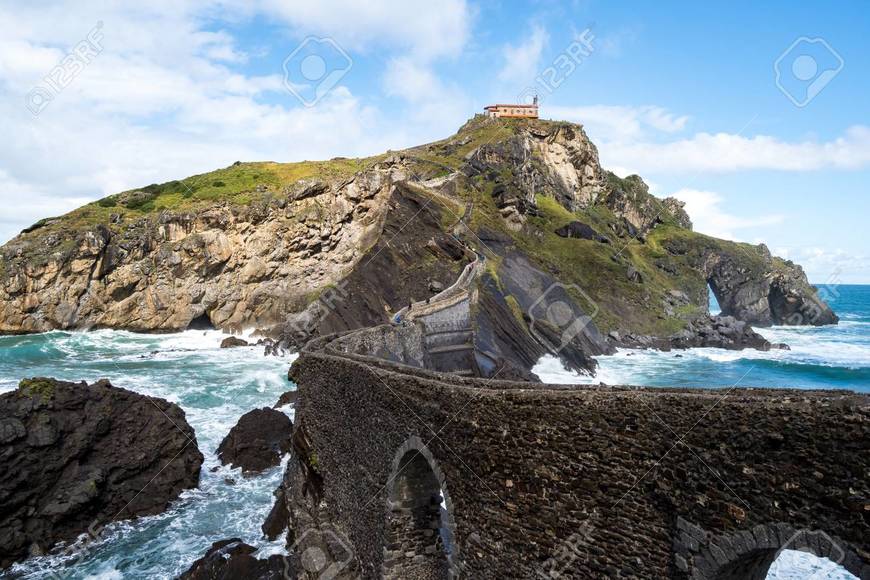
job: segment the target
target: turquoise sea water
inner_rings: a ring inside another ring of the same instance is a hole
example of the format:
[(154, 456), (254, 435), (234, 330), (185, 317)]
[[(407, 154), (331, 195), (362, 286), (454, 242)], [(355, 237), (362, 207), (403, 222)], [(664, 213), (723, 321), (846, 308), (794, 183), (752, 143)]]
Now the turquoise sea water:
[[(221, 333), (196, 331), (163, 335), (149, 335), (103, 330), (87, 333), (54, 332), (22, 337), (0, 337), (0, 393), (14, 389), (21, 377), (48, 376), (74, 381), (107, 378), (115, 385), (178, 403), (185, 411), (205, 458), (199, 489), (186, 491), (170, 510), (161, 515), (111, 525), (77, 562), (55, 556), (36, 558), (14, 567), (0, 577), (37, 579), (55, 572), (66, 578), (173, 578), (182, 572), (215, 541), (234, 536), (261, 548), (261, 555), (282, 552), (281, 540), (270, 544), (261, 539), (260, 526), (272, 504), (272, 492), (279, 482), (283, 468), (275, 468), (258, 477), (245, 478), (238, 472), (220, 466), (213, 451), (242, 414), (253, 408), (273, 405), (281, 393), (294, 387), (285, 377), (293, 357), (262, 357), (262, 348), (218, 349)], [(777, 328), (761, 330), (772, 341), (789, 343), (793, 350), (762, 353), (752, 351), (734, 352), (710, 349), (665, 353), (626, 350), (600, 360), (600, 372), (596, 378), (581, 377), (565, 371), (555, 358), (543, 359), (535, 370), (547, 382), (706, 386), (787, 386), (801, 388), (846, 388), (870, 393), (870, 286), (840, 286), (832, 305), (842, 319), (840, 326), (817, 328)], [(833, 569), (833, 564), (785, 551), (768, 578), (777, 580), (853, 578)]]
[(216, 541), (237, 536), (268, 553), (282, 552), (282, 540), (269, 544), (262, 541), (260, 527), (273, 503), (272, 492), (280, 481), (284, 469), (277, 467), (257, 477), (244, 478), (239, 471), (221, 467), (214, 453), (221, 440), (242, 414), (256, 407), (272, 406), (283, 392), (295, 387), (285, 378), (292, 358), (263, 357), (262, 347), (219, 349), (221, 333), (196, 331), (163, 335), (148, 335), (102, 330), (88, 333), (53, 332), (39, 335), (0, 338), (0, 393), (14, 389), (20, 377), (47, 376), (76, 381), (108, 378), (114, 385), (174, 402), (183, 407), (204, 458), (199, 489), (186, 491), (171, 509), (161, 515), (108, 525), (99, 542), (91, 545), (80, 561), (55, 557), (35, 558), (13, 568), (1, 577), (35, 579), (48, 577), (49, 571), (69, 579), (172, 578), (184, 571)]
[(535, 370), (546, 382), (624, 384), (662, 386), (684, 386), (721, 387), (740, 386), (849, 389), (861, 392), (870, 392), (870, 286), (840, 285), (830, 293), (833, 297), (830, 303), (841, 319), (839, 325), (819, 327), (777, 327), (756, 329), (771, 342), (788, 344), (792, 349), (763, 352), (753, 350), (731, 351), (720, 349), (698, 349), (664, 352), (623, 349), (611, 356), (598, 357), (599, 367), (596, 377), (584, 377), (565, 371), (555, 358), (549, 357), (539, 363)]

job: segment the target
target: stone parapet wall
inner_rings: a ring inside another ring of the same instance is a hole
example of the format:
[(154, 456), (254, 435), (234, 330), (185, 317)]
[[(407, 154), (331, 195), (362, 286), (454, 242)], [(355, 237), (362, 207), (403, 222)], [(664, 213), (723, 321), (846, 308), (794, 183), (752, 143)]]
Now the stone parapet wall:
[[(354, 550), (354, 573), (366, 578), (381, 577), (388, 538), (390, 484), (395, 480), (396, 453), (412, 439), (422, 441), (449, 497), (454, 539), (451, 575), (465, 578), (532, 578), (555, 571), (567, 578), (717, 578), (762, 577), (772, 556), (782, 547), (796, 546), (837, 556), (846, 568), (863, 579), (870, 576), (870, 397), (849, 392), (742, 389), (731, 390), (571, 387), (462, 378), (354, 355), (337, 354), (327, 339), (309, 345), (290, 373), (299, 386), (298, 429), (303, 429), (316, 455), (326, 519), (346, 535)], [(823, 532), (837, 550), (817, 538), (809, 542), (807, 532)], [(306, 533), (306, 518), (297, 518), (296, 536)], [(794, 540), (787, 532), (803, 533)]]

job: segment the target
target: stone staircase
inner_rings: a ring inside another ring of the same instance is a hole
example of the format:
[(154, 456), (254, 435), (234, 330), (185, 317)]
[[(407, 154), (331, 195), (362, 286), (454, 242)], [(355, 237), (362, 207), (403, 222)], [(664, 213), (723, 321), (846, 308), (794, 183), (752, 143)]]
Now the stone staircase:
[(424, 340), (424, 349), (433, 370), (454, 373), (466, 376), (476, 376), (475, 367), (473, 338), (474, 334), (470, 324), (460, 324), (453, 327), (429, 325), (424, 321), (426, 328), (423, 336)]

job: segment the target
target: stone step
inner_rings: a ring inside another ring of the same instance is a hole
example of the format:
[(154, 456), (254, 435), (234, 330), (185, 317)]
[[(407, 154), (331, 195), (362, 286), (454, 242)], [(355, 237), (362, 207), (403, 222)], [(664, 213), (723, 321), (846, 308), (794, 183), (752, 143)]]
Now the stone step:
[(457, 344), (435, 347), (428, 349), (428, 353), (431, 355), (448, 353), (472, 350), (474, 349), (474, 345), (471, 343), (463, 343), (461, 344)]
[(457, 329), (453, 328), (443, 328), (445, 329), (427, 331), (423, 333), (424, 338), (447, 335), (448, 334), (454, 334), (473, 333), (473, 328), (461, 328)]

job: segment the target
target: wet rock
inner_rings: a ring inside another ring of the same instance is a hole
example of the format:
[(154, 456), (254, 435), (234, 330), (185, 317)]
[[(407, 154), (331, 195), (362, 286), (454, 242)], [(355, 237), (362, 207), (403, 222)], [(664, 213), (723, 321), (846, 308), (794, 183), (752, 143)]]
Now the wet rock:
[(197, 486), (203, 456), (198, 450), (193, 430), (185, 420), (184, 412), (175, 404), (115, 387), (103, 379), (93, 384), (64, 382), (46, 378), (21, 380), (18, 389), (0, 396), (0, 515), (0, 568), (33, 554), (45, 553), (59, 541), (69, 541), (86, 532), (95, 537), (111, 521), (163, 512), (183, 490)]
[(294, 390), (285, 392), (281, 395), (276, 403), (272, 408), (276, 408), (282, 407), (287, 405), (291, 405), (295, 407), (297, 399), (298, 394), (298, 390)]
[(730, 316), (712, 316), (701, 318), (690, 323), (687, 329), (672, 337), (670, 343), (673, 348), (710, 347), (738, 350), (749, 348), (764, 351), (770, 350), (773, 346), (764, 337), (752, 330), (751, 326)]
[(265, 536), (268, 540), (273, 541), (279, 537), (289, 526), (289, 514), (286, 501), (287, 501), (283, 483), (274, 491), (275, 501), (261, 528)]
[(222, 464), (241, 468), (246, 472), (258, 472), (280, 464), (281, 456), (290, 450), (290, 437), (292, 433), (292, 422), (284, 413), (268, 408), (261, 408), (245, 413), (221, 443), (217, 451)]
[(240, 538), (224, 539), (214, 543), (211, 548), (184, 573), (180, 576), (179, 580), (289, 580), (296, 578), (296, 573), (291, 568), (290, 560), (279, 555), (273, 555), (266, 559), (258, 559), (253, 555), (258, 549), (245, 543)]
[(246, 341), (237, 337), (232, 336), (225, 338), (221, 341), (220, 348), (229, 348), (242, 347), (249, 346), (249, 343)]

